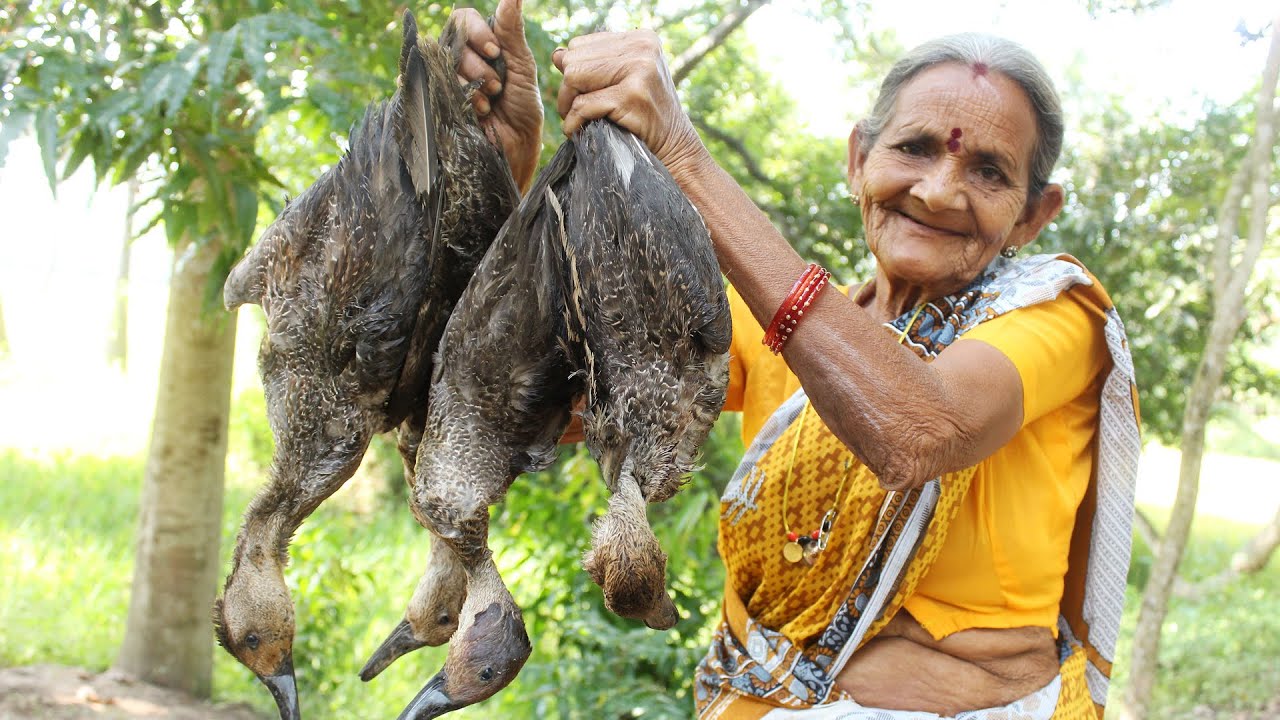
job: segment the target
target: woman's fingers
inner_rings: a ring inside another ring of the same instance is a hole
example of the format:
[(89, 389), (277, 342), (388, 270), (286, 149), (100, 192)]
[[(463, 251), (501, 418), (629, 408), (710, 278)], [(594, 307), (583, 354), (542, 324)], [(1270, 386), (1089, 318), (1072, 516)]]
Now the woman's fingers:
[(637, 109), (626, 101), (627, 89), (619, 85), (584, 94), (575, 94), (567, 111), (563, 115), (562, 130), (567, 135), (572, 135), (588, 122), (592, 120), (606, 117), (622, 127), (631, 127), (637, 124), (628, 120), (638, 119)]
[(502, 0), (495, 11), (493, 32), (498, 46), (513, 54), (532, 56), (527, 50), (527, 44), (525, 38), (525, 30), (522, 13), (523, 0)]
[(458, 23), (467, 38), (468, 47), (475, 53), (491, 59), (496, 58), (500, 52), (500, 43), (494, 30), (490, 28), (488, 22), (473, 8), (459, 8), (452, 12), (451, 21)]
[(470, 46), (463, 50), (458, 69), (459, 74), (468, 82), (479, 80), (483, 82), (480, 89), (486, 94), (492, 97), (500, 93), (502, 86), (501, 79), (491, 65), (478, 55)]

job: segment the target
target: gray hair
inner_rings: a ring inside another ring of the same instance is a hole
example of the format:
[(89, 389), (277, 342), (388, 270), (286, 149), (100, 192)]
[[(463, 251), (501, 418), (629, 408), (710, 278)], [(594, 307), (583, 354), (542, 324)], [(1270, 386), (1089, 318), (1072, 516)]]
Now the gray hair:
[(874, 145), (894, 111), (897, 99), (903, 87), (920, 72), (940, 64), (955, 63), (971, 66), (981, 63), (992, 71), (997, 71), (1017, 83), (1027, 95), (1033, 108), (1037, 124), (1037, 138), (1031, 163), (1029, 201), (1042, 192), (1059, 157), (1063, 143), (1064, 125), (1060, 100), (1053, 83), (1043, 65), (1021, 45), (999, 37), (978, 33), (961, 33), (931, 40), (917, 47), (897, 62), (882, 82), (879, 95), (870, 115), (859, 124), (860, 144), (867, 151)]

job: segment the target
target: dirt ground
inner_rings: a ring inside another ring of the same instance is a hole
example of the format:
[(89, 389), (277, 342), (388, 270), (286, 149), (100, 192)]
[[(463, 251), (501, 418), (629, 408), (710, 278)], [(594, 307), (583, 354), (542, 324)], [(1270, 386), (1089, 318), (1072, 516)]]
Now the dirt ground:
[(245, 704), (213, 705), (178, 692), (141, 683), (123, 674), (110, 671), (99, 674), (72, 667), (48, 665), (0, 669), (0, 720), (132, 720), (140, 718), (163, 720), (265, 720)]
[[(97, 674), (79, 668), (51, 665), (38, 665), (16, 668), (0, 668), (0, 720), (228, 720), (270, 720), (241, 703), (217, 705), (195, 699), (178, 692), (145, 684), (113, 671)], [(1221, 711), (1205, 706), (1198, 707), (1185, 716), (1166, 720), (1280, 720), (1280, 695), (1262, 709), (1252, 712)]]

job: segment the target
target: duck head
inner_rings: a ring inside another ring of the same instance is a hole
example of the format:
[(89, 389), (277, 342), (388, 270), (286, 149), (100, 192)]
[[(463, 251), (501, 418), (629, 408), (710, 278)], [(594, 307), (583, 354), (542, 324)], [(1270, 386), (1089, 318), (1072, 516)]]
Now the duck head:
[(218, 642), (236, 659), (250, 669), (269, 690), (276, 702), (282, 720), (301, 720), (293, 665), (292, 650), (295, 631), (294, 609), (279, 566), (269, 562), (248, 560), (237, 564), (229, 577), (222, 597), (215, 601), (213, 619)]
[(608, 512), (594, 523), (592, 549), (583, 557), (583, 566), (596, 584), (602, 588), (606, 607), (619, 616), (641, 620), (650, 628), (664, 630), (673, 627), (679, 619), (678, 610), (665, 589), (665, 574), (667, 557), (647, 521), (646, 504), (639, 487), (631, 472), (629, 459), (610, 498)]
[(466, 574), (456, 556), (446, 543), (435, 537), (433, 541), (429, 564), (406, 609), (404, 618), (371, 656), (359, 675), (366, 682), (374, 678), (399, 657), (425, 646), (438, 646), (448, 642), (458, 628), (460, 613), (466, 594)]
[(487, 699), (505, 687), (514, 679), (531, 653), (531, 646), (521, 612), (499, 577), (491, 559), (487, 559), (482, 567), (471, 574), (468, 598), (462, 609), (462, 622), (451, 643), (443, 668), (427, 683), (399, 716), (399, 720), (428, 720)]

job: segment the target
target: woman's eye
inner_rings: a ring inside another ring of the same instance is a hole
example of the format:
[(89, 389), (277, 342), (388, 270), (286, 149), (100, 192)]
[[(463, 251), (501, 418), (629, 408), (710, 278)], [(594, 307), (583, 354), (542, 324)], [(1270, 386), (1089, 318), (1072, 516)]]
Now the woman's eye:
[(924, 155), (924, 148), (920, 143), (914, 142), (905, 142), (897, 145), (896, 149), (905, 154), (915, 156)]
[(1005, 175), (1000, 169), (993, 166), (984, 166), (978, 169), (979, 176), (984, 180), (990, 182), (1003, 182), (1005, 179)]

